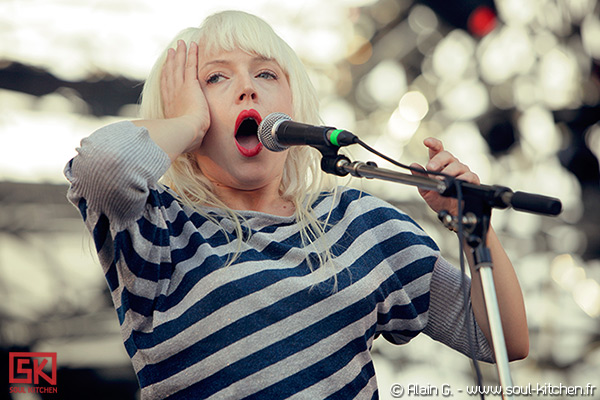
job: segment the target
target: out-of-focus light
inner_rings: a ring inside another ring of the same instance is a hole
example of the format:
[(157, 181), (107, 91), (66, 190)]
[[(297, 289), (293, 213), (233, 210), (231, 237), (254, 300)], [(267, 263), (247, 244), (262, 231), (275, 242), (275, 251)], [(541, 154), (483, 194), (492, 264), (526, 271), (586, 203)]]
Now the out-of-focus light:
[(392, 60), (384, 60), (377, 65), (366, 77), (366, 87), (371, 97), (381, 104), (388, 105), (397, 104), (406, 90), (407, 82), (405, 71), (402, 65)]
[(539, 82), (542, 92), (543, 99), (546, 105), (553, 109), (561, 109), (570, 106), (578, 99), (580, 83), (580, 75), (576, 59), (572, 53), (565, 49), (554, 48), (542, 57), (539, 74)]
[(419, 33), (416, 40), (416, 44), (417, 48), (421, 54), (426, 55), (432, 53), (438, 43), (443, 39), (443, 34), (436, 30), (431, 30), (429, 31), (423, 31)]
[(573, 296), (575, 301), (585, 313), (594, 318), (600, 316), (600, 285), (594, 280), (589, 278), (577, 283), (573, 291)]
[(513, 97), (513, 90), (512, 85), (504, 83), (499, 85), (493, 86), (490, 91), (490, 99), (494, 106), (499, 109), (504, 110), (512, 108), (515, 104)]
[(568, 11), (573, 21), (578, 22), (582, 20), (587, 16), (591, 14), (597, 14), (598, 9), (596, 8), (598, 4), (598, 0), (572, 0), (564, 4), (568, 7)]
[(482, 37), (491, 32), (496, 26), (497, 21), (495, 12), (489, 7), (485, 6), (479, 6), (470, 14), (467, 22), (467, 26), (470, 32), (477, 36)]
[(595, 280), (587, 277), (585, 269), (569, 254), (560, 254), (552, 261), (551, 270), (551, 275), (554, 281), (567, 291), (571, 292), (573, 298), (579, 307), (588, 315), (594, 318), (600, 316), (600, 284)]
[(445, 37), (436, 47), (433, 54), (433, 68), (437, 76), (445, 80), (459, 80), (464, 76), (473, 62), (473, 56), (475, 49), (475, 41), (464, 30), (454, 30)]
[(518, 74), (524, 74), (531, 70), (536, 61), (529, 36), (525, 28), (518, 26), (506, 26), (496, 32), (494, 32), (484, 38), (478, 52), (480, 63), (481, 75), (484, 80), (491, 84), (499, 84)]
[(413, 136), (419, 127), (420, 123), (420, 120), (410, 120), (406, 119), (400, 109), (396, 109), (393, 113), (389, 120), (387, 127), (387, 131), (394, 139), (404, 143), (408, 142)]
[(532, 146), (527, 146), (531, 149), (523, 154), (529, 159), (535, 161), (533, 168), (529, 168), (529, 171), (522, 173), (526, 180), (526, 185), (521, 186), (522, 190), (538, 193), (552, 197), (559, 198), (563, 205), (563, 211), (560, 215), (561, 220), (570, 223), (577, 223), (582, 216), (584, 210), (581, 197), (581, 185), (575, 176), (563, 167), (557, 157), (549, 157), (539, 160), (529, 154), (536, 151)]
[(373, 6), (369, 8), (370, 14), (376, 22), (381, 25), (385, 25), (389, 23), (400, 13), (402, 5), (400, 2), (392, 1), (376, 1)]
[(578, 265), (571, 254), (563, 254), (556, 256), (551, 265), (551, 275), (554, 281), (560, 285), (564, 289), (570, 291), (576, 287), (577, 283), (585, 279), (586, 279), (586, 274), (584, 269)]
[(549, 240), (549, 246), (555, 251), (561, 253), (578, 253), (585, 249), (587, 241), (585, 233), (574, 226), (566, 225), (561, 225), (550, 229), (547, 231)]
[(433, 11), (428, 7), (421, 5), (417, 4), (412, 8), (408, 17), (409, 25), (414, 32), (418, 33), (431, 31), (436, 30), (438, 25), (438, 21), (437, 17)]
[(573, 22), (568, 12), (565, 12), (565, 6), (556, 2), (547, 2), (540, 8), (536, 23), (537, 22), (546, 27), (560, 36), (566, 36), (570, 34), (572, 28), (571, 23)]
[(343, 41), (343, 36), (333, 29), (314, 29), (309, 32), (306, 32), (302, 41), (296, 45), (296, 51), (302, 54), (303, 59), (319, 64), (333, 64), (345, 57), (345, 41)]
[(538, 55), (542, 56), (557, 46), (558, 42), (557, 37), (548, 30), (542, 30), (538, 32), (533, 37), (533, 47)]
[(349, 51), (347, 57), (348, 62), (355, 65), (360, 65), (366, 63), (371, 57), (373, 53), (373, 49), (372, 45), (369, 40), (359, 35), (355, 35), (352, 39), (349, 44)]
[(532, 75), (522, 75), (515, 78), (514, 83), (512, 86), (514, 102), (517, 107), (521, 110), (525, 110), (540, 103), (542, 94), (538, 86), (537, 78)]
[(591, 57), (598, 59), (600, 59), (600, 18), (596, 15), (592, 14), (588, 14), (584, 19), (581, 26), (581, 31), (582, 41), (584, 49), (588, 54)]
[[(278, 2), (277, 7), (267, 6), (268, 1), (223, 0), (218, 2), (176, 0), (177, 6), (167, 2), (147, 2), (142, 0), (110, 1), (102, 2), (91, 1), (64, 0), (56, 2), (20, 1), (0, 1), (0, 51), (2, 58), (40, 67), (65, 80), (81, 80), (99, 71), (136, 79), (144, 79), (161, 51), (178, 32), (185, 28), (198, 26), (207, 15), (226, 9), (244, 10), (264, 18), (304, 58), (311, 60), (317, 56), (317, 62), (336, 60), (344, 55), (346, 31), (352, 27), (345, 17), (349, 4), (369, 4), (373, 0), (333, 1)], [(297, 18), (299, 13), (310, 15), (310, 18)]]
[(502, 182), (497, 182), (516, 190), (540, 194), (561, 199), (563, 210), (559, 217), (561, 221), (570, 224), (576, 224), (581, 218), (583, 214), (583, 207), (581, 199), (581, 185), (575, 176), (563, 167), (557, 157), (553, 156), (539, 158), (540, 156), (535, 147), (521, 140), (521, 151), (516, 154), (512, 162), (512, 169), (502, 177)]
[[(15, 181), (65, 183), (65, 179), (62, 173), (64, 166), (69, 159), (76, 155), (75, 148), (79, 145), (80, 139), (88, 135), (100, 126), (115, 121), (114, 117), (99, 119), (80, 115), (76, 113), (82, 106), (77, 97), (72, 95), (66, 90), (37, 98), (33, 96), (10, 91), (0, 90), (0, 108), (4, 111), (0, 116), (0, 174), (0, 180)], [(27, 162), (23, 161), (25, 155)]]
[(429, 107), (427, 100), (424, 95), (420, 92), (416, 91), (411, 91), (404, 94), (400, 100), (398, 109), (403, 118), (409, 121), (417, 122), (422, 120), (426, 115), (428, 113)]
[(461, 120), (468, 120), (473, 119), (481, 115), (487, 110), (489, 103), (488, 91), (481, 81), (475, 80), (468, 80), (459, 83), (448, 89), (444, 84), (439, 86), (439, 95), (440, 101), (444, 107), (445, 112), (454, 119)]
[(588, 146), (597, 158), (600, 158), (600, 125), (596, 125), (591, 127), (587, 133), (585, 139)]
[(469, 168), (477, 174), (482, 182), (489, 182), (491, 171), (488, 146), (483, 138), (477, 125), (473, 122), (456, 122), (449, 125), (439, 137), (443, 141), (444, 147), (458, 158), (462, 162), (469, 166)]
[(425, 55), (421, 64), (421, 74), (432, 86), (437, 85), (440, 79), (436, 73), (434, 69), (433, 62), (433, 57), (429, 54), (425, 54)]
[(495, 3), (498, 13), (503, 22), (509, 25), (526, 25), (533, 21), (536, 16), (539, 12), (541, 2), (516, 0), (496, 0)]
[(525, 149), (532, 159), (543, 159), (556, 153), (559, 149), (561, 142), (553, 117), (550, 111), (539, 106), (535, 106), (526, 110), (518, 120), (518, 124), (522, 137), (526, 143)]
[(507, 211), (507, 230), (516, 237), (524, 240), (528, 240), (536, 236), (540, 231), (542, 223), (542, 218), (540, 215), (516, 211), (511, 209)]
[(331, 126), (342, 127), (347, 130), (354, 131), (356, 124), (356, 118), (354, 110), (351, 104), (350, 104), (345, 100), (341, 98), (336, 98), (323, 101), (321, 108), (321, 118), (325, 121), (326, 125)]

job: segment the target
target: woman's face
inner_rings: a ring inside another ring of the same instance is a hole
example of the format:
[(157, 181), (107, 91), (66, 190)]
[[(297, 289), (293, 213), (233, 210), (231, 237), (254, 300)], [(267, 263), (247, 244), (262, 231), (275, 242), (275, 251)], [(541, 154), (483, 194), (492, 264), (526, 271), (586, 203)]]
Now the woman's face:
[(212, 54), (204, 54), (200, 47), (199, 68), (198, 77), (209, 108), (211, 123), (201, 145), (194, 153), (202, 172), (214, 183), (235, 189), (248, 190), (260, 189), (269, 184), (279, 185), (287, 152), (272, 152), (262, 148), (257, 136), (257, 127), (264, 117), (273, 112), (283, 112), (293, 117), (292, 96), (288, 80), (278, 63), (273, 60), (250, 54), (238, 49), (228, 52), (222, 51)]

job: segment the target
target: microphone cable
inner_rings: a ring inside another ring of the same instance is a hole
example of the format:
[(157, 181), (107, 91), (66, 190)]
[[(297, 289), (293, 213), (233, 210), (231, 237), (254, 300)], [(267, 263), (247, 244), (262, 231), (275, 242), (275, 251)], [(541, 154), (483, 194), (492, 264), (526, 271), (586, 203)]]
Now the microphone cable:
[[(463, 198), (462, 187), (459, 181), (447, 174), (435, 171), (428, 171), (412, 167), (397, 161), (383, 154), (370, 146), (357, 137), (353, 141), (368, 151), (397, 166), (417, 173), (441, 176), (452, 179), (456, 188), (458, 205), (458, 215), (457, 232), (459, 243), (459, 256), (461, 275), (461, 287), (463, 296), (464, 320), (467, 330), (467, 339), (470, 355), (476, 375), (476, 379), (478, 388), (482, 388), (482, 374), (476, 356), (476, 350), (472, 332), (470, 328), (472, 322), (470, 308), (468, 307), (469, 301), (469, 294), (466, 282), (466, 272), (464, 256), (464, 233), (463, 216), (464, 212), (463, 207)], [(480, 397), (482, 400), (486, 397), (480, 390)]]

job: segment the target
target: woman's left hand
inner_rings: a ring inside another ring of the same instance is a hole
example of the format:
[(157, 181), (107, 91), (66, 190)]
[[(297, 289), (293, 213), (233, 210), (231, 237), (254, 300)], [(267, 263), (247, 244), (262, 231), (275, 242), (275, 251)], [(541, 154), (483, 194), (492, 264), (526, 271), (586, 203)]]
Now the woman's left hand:
[[(444, 149), (443, 143), (439, 140), (434, 138), (428, 138), (424, 140), (424, 144), (429, 150), (429, 160), (425, 168), (416, 163), (412, 163), (411, 167), (434, 172), (440, 172), (471, 183), (478, 184), (480, 183), (479, 177), (470, 170), (468, 166), (462, 163), (452, 154)], [(426, 190), (419, 188), (419, 192), (428, 205), (436, 212), (444, 210), (449, 212), (453, 215), (457, 215), (458, 211), (458, 203), (456, 199), (442, 196), (437, 191)], [(436, 175), (420, 174), (413, 171), (413, 175), (421, 175), (433, 177), (433, 178), (442, 179), (441, 177)]]

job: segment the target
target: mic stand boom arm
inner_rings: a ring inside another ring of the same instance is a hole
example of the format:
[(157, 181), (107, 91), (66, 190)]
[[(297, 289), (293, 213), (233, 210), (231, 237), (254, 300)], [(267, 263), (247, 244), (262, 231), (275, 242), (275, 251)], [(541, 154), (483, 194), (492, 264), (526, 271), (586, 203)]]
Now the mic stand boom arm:
[(520, 192), (513, 193), (509, 188), (498, 186), (477, 185), (453, 178), (433, 179), (428, 177), (401, 173), (377, 167), (376, 163), (351, 162), (346, 156), (337, 154), (337, 149), (319, 148), (323, 156), (321, 163), (322, 169), (326, 172), (341, 176), (349, 174), (356, 177), (373, 178), (415, 186), (428, 190), (434, 190), (447, 197), (462, 197), (464, 204), (464, 215), (461, 220), (445, 211), (440, 212), (439, 217), (446, 226), (454, 228), (458, 226), (461, 233), (464, 225), (467, 234), (465, 240), (471, 246), (476, 268), (479, 272), (490, 329), (498, 374), (502, 390), (503, 398), (512, 399), (512, 394), (505, 389), (513, 386), (509, 367), (509, 363), (492, 272), (493, 265), (490, 252), (486, 244), (486, 238), (489, 227), (492, 208), (506, 208), (510, 206), (517, 210), (549, 215), (558, 215), (562, 207), (560, 200), (544, 196)]

